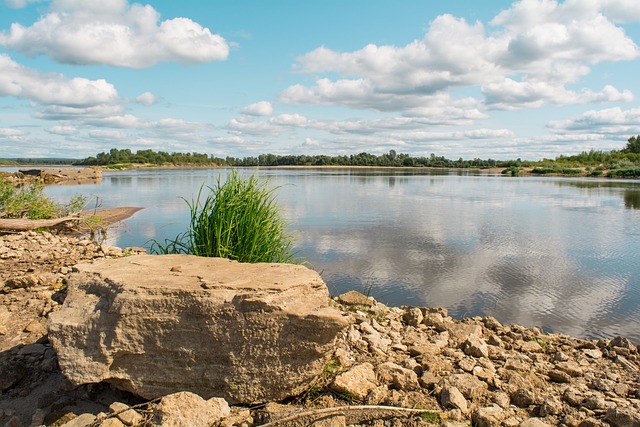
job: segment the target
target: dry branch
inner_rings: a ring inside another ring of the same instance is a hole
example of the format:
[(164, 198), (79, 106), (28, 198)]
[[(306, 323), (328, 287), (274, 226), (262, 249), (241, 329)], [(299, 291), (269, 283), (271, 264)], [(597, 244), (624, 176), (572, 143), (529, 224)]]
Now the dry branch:
[(309, 425), (318, 420), (343, 415), (346, 419), (346, 424), (350, 424), (379, 419), (391, 418), (400, 416), (417, 415), (427, 413), (436, 413), (443, 418), (444, 414), (440, 411), (436, 411), (423, 409), (415, 409), (385, 406), (367, 405), (356, 406), (347, 406), (305, 410), (261, 425), (261, 427), (283, 427), (304, 426)]

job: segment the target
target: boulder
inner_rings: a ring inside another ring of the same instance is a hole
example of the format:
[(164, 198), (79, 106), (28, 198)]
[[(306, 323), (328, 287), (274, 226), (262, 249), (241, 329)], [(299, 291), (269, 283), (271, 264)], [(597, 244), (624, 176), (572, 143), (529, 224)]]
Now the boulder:
[(153, 409), (151, 419), (146, 425), (152, 426), (173, 427), (180, 427), (184, 426), (197, 427), (208, 427), (230, 414), (230, 409), (228, 404), (224, 399), (218, 398), (213, 398), (206, 400), (195, 394), (187, 392), (181, 392), (165, 396), (160, 401)]
[(349, 324), (338, 310), (328, 306), (329, 294), (325, 284), (317, 273), (302, 266), (285, 264), (244, 264), (224, 259), (180, 255), (140, 256), (112, 259), (102, 259), (91, 264), (78, 264), (69, 278), (68, 295), (61, 310), (51, 314), (48, 326), (50, 339), (57, 353), (61, 370), (73, 385), (106, 382), (144, 398), (151, 399), (181, 391), (193, 392), (205, 398), (222, 397), (232, 404), (277, 401), (302, 392), (321, 372), (332, 351), (336, 335)]

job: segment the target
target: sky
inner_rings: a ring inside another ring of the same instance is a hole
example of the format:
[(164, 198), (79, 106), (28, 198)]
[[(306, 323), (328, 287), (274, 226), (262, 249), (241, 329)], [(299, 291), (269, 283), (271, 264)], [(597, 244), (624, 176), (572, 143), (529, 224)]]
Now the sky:
[(640, 3), (636, 0), (520, 0), (454, 0), (443, 2), (424, 0), (325, 0), (321, 1), (264, 0), (159, 0), (137, 3), (126, 0), (0, 0), (0, 158), (27, 157), (84, 158), (112, 148), (205, 153), (218, 157), (243, 157), (264, 154), (350, 155), (364, 152), (383, 155), (391, 150), (416, 156), (438, 155), (453, 159), (543, 159), (584, 151), (622, 149), (630, 136), (640, 134)]

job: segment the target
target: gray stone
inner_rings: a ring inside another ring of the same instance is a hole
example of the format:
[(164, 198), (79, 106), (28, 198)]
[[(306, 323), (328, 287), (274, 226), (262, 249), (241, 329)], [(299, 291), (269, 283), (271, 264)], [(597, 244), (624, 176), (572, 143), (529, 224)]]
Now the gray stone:
[(322, 371), (333, 350), (337, 334), (349, 325), (336, 309), (328, 306), (329, 294), (325, 284), (317, 273), (302, 266), (281, 264), (243, 264), (225, 259), (178, 255), (140, 256), (99, 260), (91, 264), (79, 264), (69, 279), (69, 290), (62, 309), (50, 315), (49, 337), (57, 353), (61, 370), (73, 385), (107, 382), (145, 398), (150, 399), (180, 391), (190, 391), (205, 397), (223, 397), (233, 403), (255, 403), (280, 400), (303, 392)]

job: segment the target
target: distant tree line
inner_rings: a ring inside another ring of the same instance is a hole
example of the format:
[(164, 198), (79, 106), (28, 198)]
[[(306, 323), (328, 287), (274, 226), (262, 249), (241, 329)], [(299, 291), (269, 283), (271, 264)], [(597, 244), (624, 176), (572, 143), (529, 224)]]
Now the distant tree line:
[(429, 157), (414, 157), (391, 150), (387, 154), (375, 155), (363, 152), (359, 154), (346, 156), (308, 155), (286, 155), (262, 154), (256, 157), (246, 157), (242, 158), (228, 157), (224, 159), (197, 153), (178, 153), (156, 152), (152, 150), (138, 150), (135, 154), (129, 149), (113, 149), (108, 152), (103, 152), (73, 163), (77, 165), (94, 166), (105, 166), (123, 164), (162, 164), (195, 165), (246, 166), (349, 166), (410, 167), (481, 168), (519, 166), (522, 162), (518, 159), (514, 161), (501, 161), (490, 159), (485, 160), (477, 158), (472, 160), (452, 160), (433, 154)]
[(387, 154), (375, 155), (364, 152), (353, 155), (330, 156), (324, 155), (286, 155), (262, 154), (256, 157), (235, 158), (230, 156), (225, 159), (227, 164), (231, 166), (365, 166), (388, 167), (407, 167), (478, 168), (507, 167), (521, 164), (521, 160), (504, 161), (489, 159), (484, 160), (477, 158), (470, 160), (465, 160), (461, 158), (454, 160), (432, 154), (428, 157), (413, 157), (407, 154), (399, 153), (391, 149)]
[(51, 158), (12, 158), (8, 159), (0, 159), (0, 165), (14, 166), (15, 165), (68, 165), (73, 163), (77, 161), (77, 159)]
[(187, 165), (226, 165), (225, 160), (204, 154), (196, 153), (169, 153), (161, 151), (157, 152), (149, 149), (143, 150), (138, 150), (135, 154), (129, 149), (120, 149), (112, 148), (108, 153), (102, 152), (93, 157), (89, 157), (79, 161), (72, 163), (76, 165), (93, 166), (104, 166), (126, 164), (150, 164), (159, 165), (164, 164)]
[(461, 158), (454, 160), (432, 154), (428, 157), (420, 156), (412, 156), (391, 150), (387, 154), (376, 155), (364, 152), (358, 154), (337, 156), (319, 155), (285, 155), (265, 154), (240, 158), (232, 157), (220, 158), (205, 154), (195, 153), (171, 153), (149, 150), (138, 150), (135, 154), (129, 149), (118, 150), (114, 148), (107, 152), (75, 162), (76, 165), (101, 166), (109, 166), (127, 164), (149, 164), (160, 165), (165, 164), (186, 165), (254, 167), (259, 166), (355, 166), (400, 167), (465, 168), (505, 168), (515, 175), (524, 167), (534, 167), (533, 173), (543, 174), (547, 173), (576, 174), (584, 172), (579, 168), (586, 168), (589, 174), (598, 176), (606, 169), (609, 176), (640, 176), (640, 136), (634, 136), (628, 139), (627, 146), (620, 150), (602, 151), (593, 150), (570, 156), (562, 155), (555, 158), (536, 161), (480, 159), (465, 160)]

